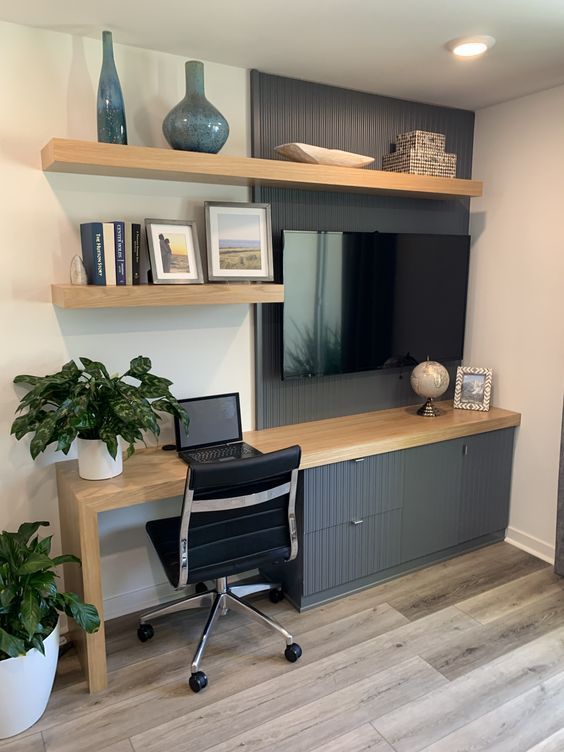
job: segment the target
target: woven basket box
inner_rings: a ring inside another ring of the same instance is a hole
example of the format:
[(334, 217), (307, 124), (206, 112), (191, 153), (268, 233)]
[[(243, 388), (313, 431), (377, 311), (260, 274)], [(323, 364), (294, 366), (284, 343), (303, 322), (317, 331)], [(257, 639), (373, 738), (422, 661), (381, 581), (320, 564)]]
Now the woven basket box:
[(382, 169), (385, 171), (400, 172), (412, 174), (436, 176), (453, 178), (456, 177), (456, 154), (442, 153), (432, 153), (413, 149), (397, 152), (383, 156), (382, 161)]
[(424, 131), (420, 130), (403, 133), (398, 135), (395, 142), (396, 146), (396, 151), (402, 151), (412, 149), (422, 149), (442, 153), (445, 151), (446, 138), (444, 134)]

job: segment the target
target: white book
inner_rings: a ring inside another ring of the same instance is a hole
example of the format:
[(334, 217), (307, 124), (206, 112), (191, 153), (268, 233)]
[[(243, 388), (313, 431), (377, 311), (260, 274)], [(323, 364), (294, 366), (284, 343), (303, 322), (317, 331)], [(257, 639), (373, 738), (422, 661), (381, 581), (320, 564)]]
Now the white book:
[(133, 268), (132, 266), (133, 262), (132, 223), (131, 221), (125, 221), (125, 263), (126, 285), (133, 285)]
[(106, 282), (107, 286), (116, 285), (116, 273), (115, 250), (114, 222), (103, 222), (103, 229), (104, 259), (105, 264)]

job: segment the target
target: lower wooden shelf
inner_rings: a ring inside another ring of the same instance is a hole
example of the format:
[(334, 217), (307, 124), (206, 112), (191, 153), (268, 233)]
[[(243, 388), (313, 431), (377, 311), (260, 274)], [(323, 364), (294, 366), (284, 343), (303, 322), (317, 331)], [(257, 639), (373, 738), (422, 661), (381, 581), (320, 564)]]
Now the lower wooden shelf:
[(57, 284), (51, 285), (52, 301), (59, 308), (72, 309), (142, 307), (161, 307), (170, 306), (273, 303), (284, 302), (284, 288), (282, 284), (266, 283), (215, 283), (200, 285), (158, 285), (112, 286)]

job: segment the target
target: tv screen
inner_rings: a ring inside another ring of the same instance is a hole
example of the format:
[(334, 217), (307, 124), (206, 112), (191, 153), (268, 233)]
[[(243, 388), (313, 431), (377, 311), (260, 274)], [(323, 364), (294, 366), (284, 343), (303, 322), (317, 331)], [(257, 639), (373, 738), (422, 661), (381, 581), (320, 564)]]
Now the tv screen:
[(414, 365), (428, 357), (442, 362), (462, 359), (463, 352), (470, 237), (465, 235), (398, 234), (380, 233), (283, 231), (283, 274), (285, 287), (283, 313), (283, 378), (308, 377)]

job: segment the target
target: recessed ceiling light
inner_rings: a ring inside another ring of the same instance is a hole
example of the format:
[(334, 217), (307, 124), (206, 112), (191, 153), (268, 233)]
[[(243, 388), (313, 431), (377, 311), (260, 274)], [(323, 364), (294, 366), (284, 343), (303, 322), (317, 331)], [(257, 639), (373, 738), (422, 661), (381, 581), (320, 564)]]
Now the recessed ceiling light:
[(455, 55), (459, 57), (474, 57), (483, 54), (495, 44), (495, 38), (491, 36), (487, 36), (483, 35), (452, 40), (445, 46)]

